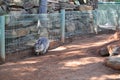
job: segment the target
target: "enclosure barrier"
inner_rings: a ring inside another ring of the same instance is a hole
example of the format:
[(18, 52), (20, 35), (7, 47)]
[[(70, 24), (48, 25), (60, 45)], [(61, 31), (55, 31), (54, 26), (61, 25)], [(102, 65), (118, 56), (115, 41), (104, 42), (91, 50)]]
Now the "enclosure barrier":
[(0, 16), (0, 63), (3, 62), (5, 62), (5, 17), (4, 16)]
[[(62, 8), (61, 13), (43, 14), (25, 14), (13, 15), (6, 15), (5, 18), (5, 24), (3, 22), (0, 24), (4, 24), (2, 27), (1, 25), (0, 28), (1, 26), (0, 30), (2, 34), (6, 33), (5, 34), (5, 39), (4, 39), (4, 35), (0, 36), (2, 37), (3, 36), (2, 40), (3, 38), (5, 41), (5, 45), (4, 42), (0, 41), (2, 43), (0, 47), (2, 47), (1, 50), (3, 50), (4, 55), (1, 56), (4, 58), (5, 58), (5, 55), (8, 54), (13, 54), (13, 53), (17, 55), (21, 52), (19, 51), (24, 51), (31, 48), (34, 44), (36, 40), (40, 37), (48, 37), (50, 41), (56, 41), (61, 43), (65, 43), (66, 42), (65, 39), (70, 37), (73, 36), (84, 34), (94, 33), (95, 32), (94, 30), (95, 26), (94, 26), (96, 22), (93, 20), (97, 17), (93, 15), (96, 14), (95, 11), (66, 11), (63, 9)], [(5, 53), (4, 50), (4, 46), (5, 48)], [(3, 19), (2, 21), (4, 21), (4, 17)]]
[(111, 29), (115, 30), (117, 26), (118, 27), (119, 27), (120, 21), (120, 16), (119, 18), (120, 14), (120, 10), (119, 12), (120, 6), (120, 2), (100, 2), (98, 3), (97, 18), (97, 26), (98, 24), (100, 28), (103, 29), (103, 28), (106, 29)]
[(94, 14), (93, 16), (94, 11), (66, 11), (65, 18), (66, 27), (65, 25), (66, 31), (66, 36), (77, 35), (81, 34), (85, 34), (94, 33), (95, 32), (94, 29), (95, 25), (94, 27), (95, 20), (94, 22)]
[(64, 44), (65, 40), (65, 9), (61, 9), (61, 40)]
[(5, 55), (7, 54), (11, 54), (16, 53), (14, 54), (19, 54), (20, 51), (23, 51), (32, 47), (37, 39), (40, 37), (48, 37), (50, 41), (56, 41), (61, 43), (65, 43), (66, 42), (65, 39), (74, 36), (83, 34), (96, 33), (94, 32), (98, 33), (100, 31), (108, 29), (112, 29), (115, 30), (118, 26), (119, 28), (120, 21), (120, 17), (119, 19), (120, 13), (119, 9), (120, 7), (120, 3), (118, 2), (102, 2), (98, 3), (98, 8), (97, 10), (87, 11), (65, 11), (63, 7), (63, 9), (61, 9), (61, 13), (42, 14), (20, 14), (16, 15), (12, 14), (13, 15), (0, 16), (0, 59), (1, 59), (0, 61), (4, 62), (5, 60)]

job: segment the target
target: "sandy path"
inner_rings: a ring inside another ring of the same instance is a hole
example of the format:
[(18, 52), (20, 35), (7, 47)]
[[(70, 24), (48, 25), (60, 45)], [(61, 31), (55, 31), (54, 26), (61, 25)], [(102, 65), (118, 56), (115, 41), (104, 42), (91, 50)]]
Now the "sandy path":
[(7, 64), (0, 65), (0, 80), (120, 80), (120, 71), (114, 70), (105, 66), (104, 63), (103, 64), (105, 58), (99, 56), (96, 52), (96, 48), (101, 45), (108, 42), (108, 35), (99, 35), (97, 36), (83, 37), (78, 39), (74, 41), (70, 44), (65, 45), (53, 50), (49, 51), (49, 52), (47, 55), (35, 57), (31, 57), (23, 60), (24, 59), (17, 61), (11, 62), (5, 63)]

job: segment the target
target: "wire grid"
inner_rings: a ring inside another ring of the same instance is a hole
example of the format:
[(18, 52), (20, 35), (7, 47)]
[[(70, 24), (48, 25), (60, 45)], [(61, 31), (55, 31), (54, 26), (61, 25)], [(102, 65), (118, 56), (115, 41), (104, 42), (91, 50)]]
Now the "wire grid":
[(41, 15), (36, 14), (32, 14), (26, 15), (28, 14), (16, 15), (11, 15), (4, 17), (6, 18), (5, 37), (5, 43), (6, 53), (19, 53), (19, 51), (24, 50), (31, 48), (31, 46), (33, 46), (36, 40), (40, 37), (47, 37), (51, 40), (60, 40), (60, 14), (58, 13), (54, 14), (39, 14)]
[[(60, 13), (52, 13), (50, 14), (39, 14), (41, 15), (35, 14), (27, 14), (17, 15), (6, 16), (6, 20), (5, 37), (6, 35), (5, 40), (6, 44), (5, 45), (6, 49), (6, 53), (11, 53), (16, 52), (14, 53), (19, 53), (19, 51), (29, 49), (27, 48), (31, 48), (35, 42), (39, 37), (47, 37), (51, 40), (58, 41), (62, 41), (60, 40), (61, 34), (61, 30), (60, 26), (61, 24), (60, 22), (61, 18)], [(65, 37), (70, 37), (75, 35), (86, 34), (91, 33), (91, 26), (92, 28), (94, 27), (90, 25), (93, 24), (93, 16), (91, 11), (89, 12), (71, 11), (67, 11), (65, 14)]]
[(93, 16), (92, 11), (87, 11), (89, 12), (85, 11), (80, 12), (82, 11), (74, 11), (70, 12), (72, 11), (67, 11), (65, 17), (66, 15), (66, 23), (65, 21), (66, 25), (65, 27), (66, 29), (66, 36), (76, 35), (85, 34), (91, 33), (93, 26), (94, 28), (93, 24), (94, 20), (93, 22)]
[(97, 17), (97, 25), (98, 25), (103, 28), (110, 29), (115, 29), (115, 26), (119, 24), (120, 24), (120, 16), (119, 18), (120, 14), (120, 10), (119, 12), (120, 7), (120, 3), (115, 2), (117, 3), (109, 2), (107, 3), (100, 3), (98, 4)]

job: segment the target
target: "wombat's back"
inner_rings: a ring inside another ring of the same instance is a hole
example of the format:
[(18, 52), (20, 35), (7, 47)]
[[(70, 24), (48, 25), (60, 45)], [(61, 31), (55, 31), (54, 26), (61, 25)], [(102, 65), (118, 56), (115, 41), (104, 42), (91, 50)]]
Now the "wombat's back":
[(40, 52), (42, 54), (46, 53), (47, 49), (48, 51), (49, 43), (49, 39), (46, 38), (46, 37), (43, 37), (39, 38), (35, 44), (35, 50), (36, 52)]

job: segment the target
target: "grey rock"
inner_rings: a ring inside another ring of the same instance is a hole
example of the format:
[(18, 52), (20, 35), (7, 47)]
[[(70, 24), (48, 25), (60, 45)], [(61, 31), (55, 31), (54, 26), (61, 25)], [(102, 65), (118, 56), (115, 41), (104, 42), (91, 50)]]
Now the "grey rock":
[(106, 47), (104, 47), (99, 50), (99, 54), (102, 56), (109, 56), (109, 53)]
[(14, 30), (16, 29), (10, 30), (6, 30), (6, 32), (5, 33), (7, 38), (13, 38), (25, 36), (25, 35), (29, 34), (29, 29), (28, 31), (26, 27), (26, 29), (24, 28), (20, 28), (22, 29), (18, 29)]
[(120, 46), (116, 45), (108, 45), (107, 48), (110, 56), (118, 55), (120, 52)]
[(76, 28), (74, 23), (70, 22), (72, 23), (68, 22), (66, 25), (66, 28), (67, 32), (74, 32)]
[(116, 56), (111, 56), (107, 58), (106, 57), (105, 64), (105, 65), (114, 69), (120, 70), (120, 55)]

